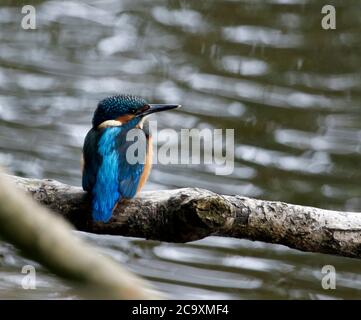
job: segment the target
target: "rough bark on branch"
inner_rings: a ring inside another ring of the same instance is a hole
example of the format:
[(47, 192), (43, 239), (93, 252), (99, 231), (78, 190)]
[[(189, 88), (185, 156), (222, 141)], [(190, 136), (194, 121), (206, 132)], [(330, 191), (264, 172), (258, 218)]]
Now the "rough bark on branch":
[(88, 298), (107, 299), (158, 299), (165, 297), (151, 288), (148, 283), (125, 269), (110, 258), (101, 254), (81, 239), (73, 234), (70, 225), (62, 218), (53, 214), (48, 210), (34, 201), (22, 191), (17, 188), (11, 180), (0, 174), (0, 237), (16, 246), (22, 254), (42, 264), (55, 274), (71, 281), (72, 285), (76, 283), (77, 295)]
[(290, 204), (274, 201), (265, 201), (239, 196), (229, 196), (219, 195), (210, 191), (196, 188), (190, 188), (162, 191), (143, 192), (136, 198), (120, 204), (115, 211), (109, 223), (93, 223), (90, 216), (90, 202), (88, 196), (80, 188), (67, 185), (51, 180), (41, 180), (12, 177), (18, 185), (32, 194), (34, 198), (60, 214), (80, 230), (94, 233), (130, 236), (170, 242), (187, 242), (203, 238), (210, 235), (234, 237), (280, 244), (304, 251), (325, 253), (356, 258), (361, 258), (361, 213), (351, 212), (340, 212)]

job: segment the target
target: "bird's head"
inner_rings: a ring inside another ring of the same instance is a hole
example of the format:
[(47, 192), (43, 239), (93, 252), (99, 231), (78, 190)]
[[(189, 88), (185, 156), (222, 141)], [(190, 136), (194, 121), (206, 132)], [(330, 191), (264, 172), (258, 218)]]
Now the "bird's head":
[(94, 114), (92, 123), (94, 128), (97, 128), (101, 125), (107, 121), (118, 121), (122, 123), (125, 123), (131, 120), (135, 117), (139, 117), (140, 119), (152, 113), (173, 109), (180, 107), (180, 105), (172, 104), (149, 104), (142, 98), (137, 96), (129, 95), (119, 95), (108, 97), (104, 99), (99, 102)]

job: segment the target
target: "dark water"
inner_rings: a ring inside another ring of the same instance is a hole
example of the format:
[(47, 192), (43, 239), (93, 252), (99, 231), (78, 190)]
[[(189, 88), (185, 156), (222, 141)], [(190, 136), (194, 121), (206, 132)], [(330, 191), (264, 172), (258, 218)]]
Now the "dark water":
[[(326, 31), (321, 28), (321, 8), (325, 1), (308, 0), (176, 1), (110, 1), (36, 1), (37, 29), (25, 31), (20, 27), (22, 1), (0, 1), (0, 163), (15, 174), (28, 177), (54, 178), (70, 184), (80, 185), (79, 162), (84, 135), (89, 128), (92, 112), (98, 100), (112, 94), (124, 92), (143, 95), (148, 101), (182, 103), (183, 110), (157, 115), (159, 128), (235, 128), (235, 170), (231, 176), (216, 176), (208, 166), (155, 166), (146, 189), (173, 188), (187, 186), (203, 187), (224, 194), (236, 194), (342, 210), (361, 211), (361, 32), (360, 1), (329, 1), (337, 6), (337, 30)], [(284, 298), (288, 299), (361, 298), (361, 261), (318, 254), (306, 254), (280, 246), (242, 240), (212, 237), (193, 243), (178, 245), (118, 237), (80, 234), (135, 272), (147, 278), (158, 288), (176, 298)], [(0, 298), (77, 298), (76, 292), (42, 268), (37, 266), (37, 290), (29, 291), (21, 289), (21, 269), (24, 264), (32, 263), (20, 257), (11, 246), (3, 243), (0, 247)], [(337, 270), (337, 290), (323, 290), (321, 286), (321, 267), (332, 264)]]

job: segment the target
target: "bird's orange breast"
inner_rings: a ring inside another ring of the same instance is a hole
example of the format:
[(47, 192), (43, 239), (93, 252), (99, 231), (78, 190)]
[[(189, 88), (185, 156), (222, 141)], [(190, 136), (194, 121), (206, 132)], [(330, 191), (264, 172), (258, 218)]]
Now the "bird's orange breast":
[(140, 192), (140, 191), (145, 184), (149, 177), (151, 170), (152, 166), (153, 154), (153, 149), (152, 138), (150, 137), (148, 138), (147, 139), (147, 146), (145, 163), (143, 172), (140, 178), (140, 180), (137, 189), (137, 193)]

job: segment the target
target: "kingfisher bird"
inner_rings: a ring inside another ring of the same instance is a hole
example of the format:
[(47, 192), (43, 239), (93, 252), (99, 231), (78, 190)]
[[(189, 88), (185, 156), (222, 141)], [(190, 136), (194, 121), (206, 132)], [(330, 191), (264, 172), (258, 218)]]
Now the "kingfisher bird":
[[(176, 104), (149, 104), (141, 97), (123, 94), (105, 98), (99, 102), (92, 119), (92, 127), (87, 134), (84, 142), (83, 151), (82, 185), (84, 190), (90, 194), (92, 199), (92, 217), (95, 222), (108, 222), (112, 216), (113, 211), (122, 200), (133, 198), (143, 187), (149, 176), (152, 165), (152, 155), (153, 151), (151, 134), (146, 117), (153, 113), (173, 109), (181, 106)], [(145, 135), (146, 146), (143, 153), (145, 160), (134, 163), (127, 160), (127, 150), (134, 142), (127, 140), (127, 135), (133, 128), (137, 133)]]

